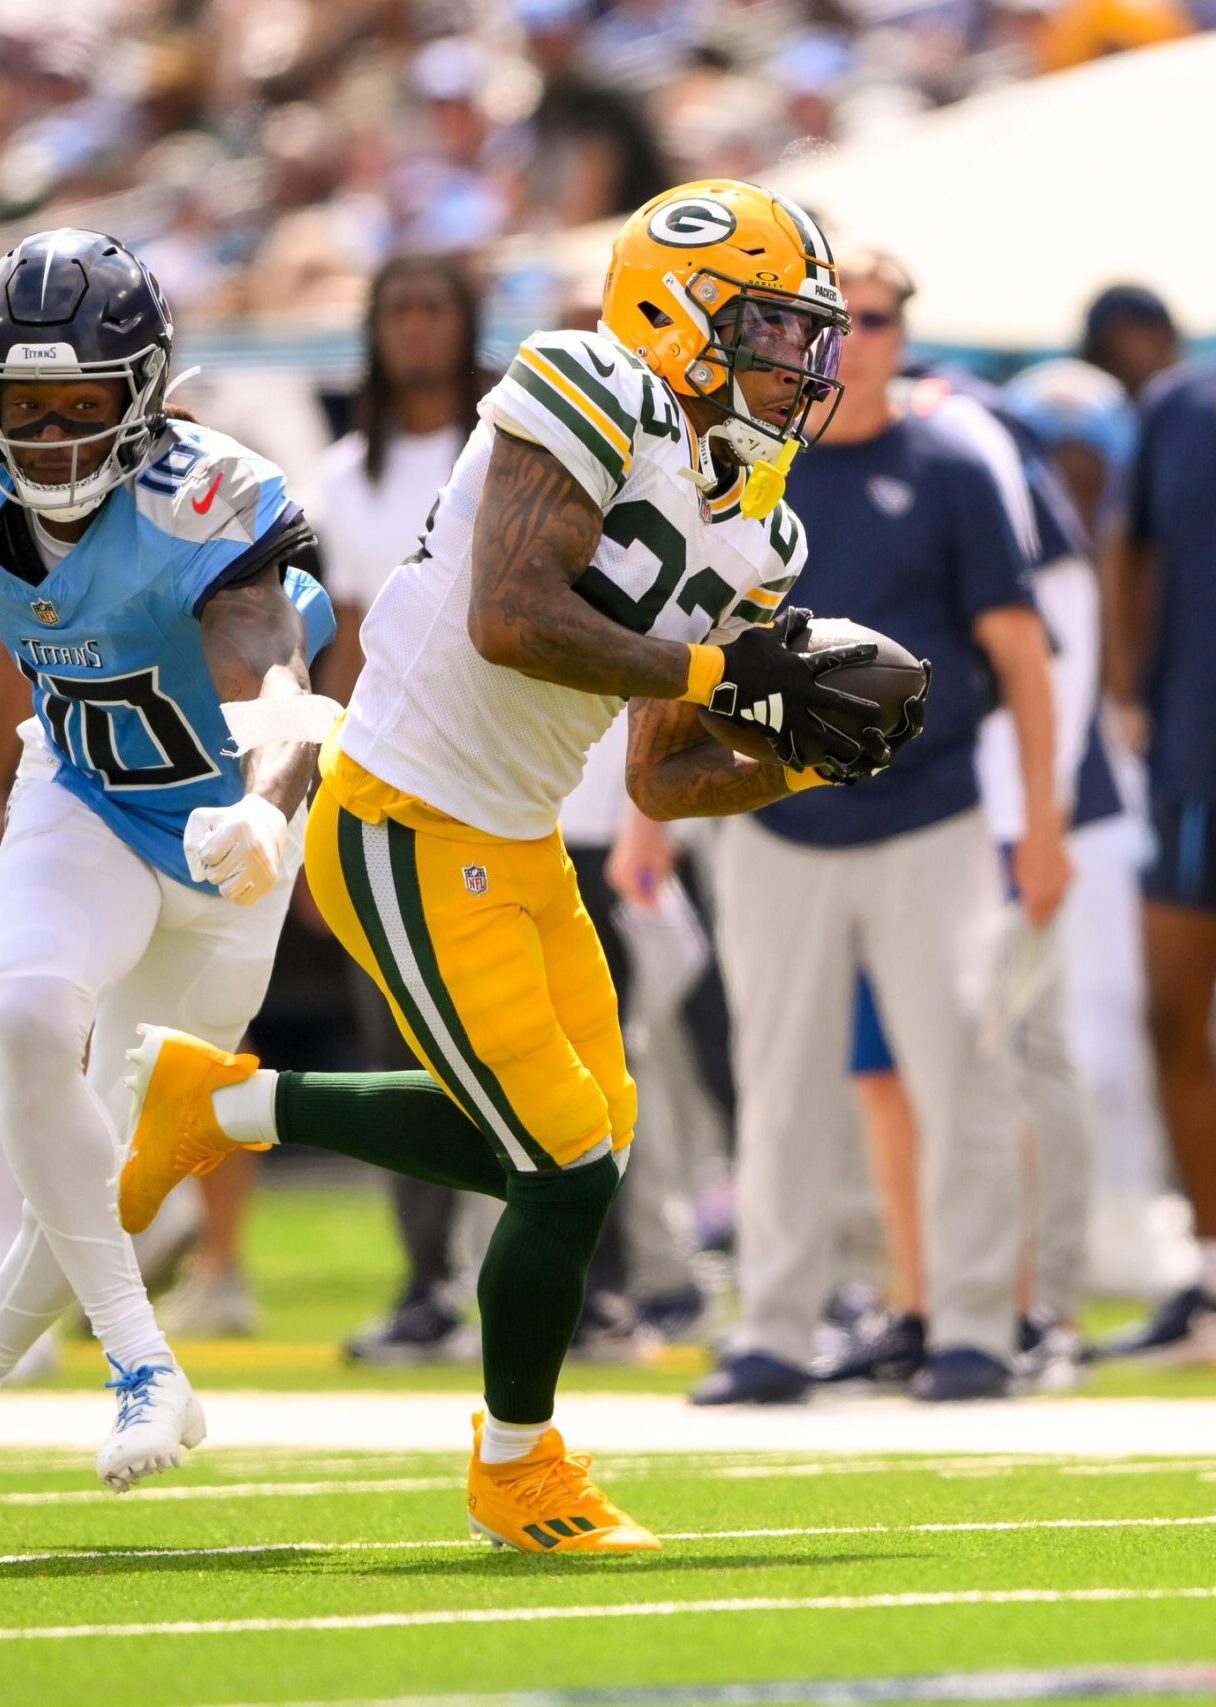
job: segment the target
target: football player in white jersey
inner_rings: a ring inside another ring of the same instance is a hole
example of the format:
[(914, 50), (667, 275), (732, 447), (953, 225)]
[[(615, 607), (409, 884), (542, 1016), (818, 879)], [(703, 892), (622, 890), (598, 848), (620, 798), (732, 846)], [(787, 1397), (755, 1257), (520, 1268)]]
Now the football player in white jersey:
[[(377, 984), (431, 1077), (276, 1075), (178, 1034), (147, 1027), (134, 1078), (135, 1100), (119, 1203), (128, 1229), (146, 1226), (174, 1182), (247, 1143), (312, 1142), (506, 1200), (480, 1275), (486, 1409), (476, 1417), (467, 1504), (473, 1531), (528, 1552), (615, 1551), (659, 1546), (655, 1537), (609, 1502), (551, 1424), (556, 1380), (579, 1313), (585, 1272), (627, 1156), (636, 1112), (611, 983), (556, 826), (560, 804), (579, 779), (587, 750), (630, 701), (629, 781), (634, 800), (656, 819), (746, 811), (794, 789), (871, 774), (891, 760), (869, 702), (851, 701), (829, 685), (843, 654), (803, 658), (783, 644), (806, 614), (772, 617), (806, 556), (802, 528), (779, 497), (795, 450), (827, 424), (847, 315), (824, 236), (799, 208), (757, 186), (714, 180), (665, 191), (627, 221), (615, 244), (599, 333), (551, 332), (530, 337), (493, 393), (435, 506), (418, 552), (387, 581), (361, 631), (367, 661), (345, 719), (322, 751), (323, 784), (309, 822), (307, 861), (312, 890), (334, 931)], [(698, 720), (703, 706), (768, 733), (776, 763), (759, 763), (713, 741)], [(910, 704), (892, 745), (919, 729), (920, 701)]]

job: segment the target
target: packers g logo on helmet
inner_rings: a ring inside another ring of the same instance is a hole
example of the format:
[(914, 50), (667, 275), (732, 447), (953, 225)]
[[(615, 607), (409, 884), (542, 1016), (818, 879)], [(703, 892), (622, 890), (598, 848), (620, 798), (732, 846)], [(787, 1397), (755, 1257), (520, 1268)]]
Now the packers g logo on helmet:
[[(709, 431), (727, 441), (740, 461), (787, 466), (796, 449), (808, 441), (805, 430), (812, 406), (840, 396), (836, 373), (841, 339), (850, 326), (827, 239), (810, 216), (783, 196), (756, 185), (723, 179), (692, 182), (661, 193), (630, 217), (617, 235), (604, 289), (604, 325), (681, 396), (705, 398), (721, 411), (722, 421)], [(783, 369), (799, 376), (784, 428), (751, 417), (738, 375), (759, 368)], [(777, 340), (763, 337), (765, 317), (797, 329), (798, 361), (773, 353)], [(825, 410), (816, 437), (825, 429), (831, 413)]]
[(723, 241), (735, 232), (737, 222), (735, 216), (723, 202), (708, 197), (694, 200), (666, 203), (651, 217), (647, 228), (650, 235), (659, 243), (680, 247), (697, 247)]

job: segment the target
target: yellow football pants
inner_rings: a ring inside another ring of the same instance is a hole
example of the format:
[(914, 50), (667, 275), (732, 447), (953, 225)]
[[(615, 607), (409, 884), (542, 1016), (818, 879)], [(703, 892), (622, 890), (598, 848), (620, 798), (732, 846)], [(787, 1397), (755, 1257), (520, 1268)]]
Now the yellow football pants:
[(404, 1037), (432, 1074), (484, 1133), (507, 1167), (519, 1171), (568, 1166), (609, 1138), (617, 1150), (631, 1142), (636, 1113), (636, 1088), (627, 1071), (615, 993), (600, 942), (580, 898), (574, 871), (558, 831), (534, 842), (496, 839), (418, 805), (426, 827), (403, 823), (356, 802), (367, 818), (347, 810), (330, 780), (323, 782), (310, 812), (305, 867), (315, 902), (339, 941), (382, 990)]

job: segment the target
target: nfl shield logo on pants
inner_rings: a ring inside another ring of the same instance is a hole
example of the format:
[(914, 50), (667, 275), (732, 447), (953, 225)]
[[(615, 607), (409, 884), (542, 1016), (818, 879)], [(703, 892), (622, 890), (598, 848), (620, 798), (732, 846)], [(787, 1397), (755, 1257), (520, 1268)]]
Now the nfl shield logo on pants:
[(484, 867), (479, 865), (470, 865), (462, 867), (462, 872), (466, 888), (471, 895), (480, 895), (486, 893), (488, 886), (488, 876)]

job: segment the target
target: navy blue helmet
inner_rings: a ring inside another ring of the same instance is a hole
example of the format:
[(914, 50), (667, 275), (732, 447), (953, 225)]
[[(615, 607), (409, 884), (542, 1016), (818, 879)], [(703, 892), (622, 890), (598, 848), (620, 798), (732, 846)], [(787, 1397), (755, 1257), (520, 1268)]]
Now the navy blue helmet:
[[(163, 407), (173, 335), (172, 318), (159, 286), (147, 267), (118, 240), (97, 232), (65, 228), (29, 236), (0, 260), (0, 383), (85, 379), (126, 381), (129, 397), (119, 425), (99, 433), (74, 427), (72, 478), (57, 485), (38, 484), (21, 475), (13, 451), (45, 426), (45, 418), (11, 437), (0, 435), (0, 486), (20, 505), (66, 521), (90, 513), (114, 487), (135, 476), (146, 464), (165, 420)], [(110, 452), (94, 474), (76, 478), (79, 446), (111, 438)]]

